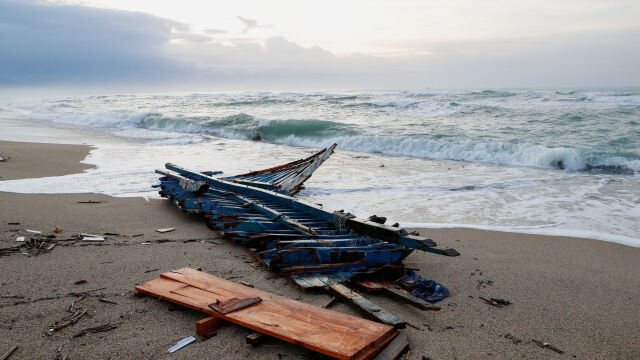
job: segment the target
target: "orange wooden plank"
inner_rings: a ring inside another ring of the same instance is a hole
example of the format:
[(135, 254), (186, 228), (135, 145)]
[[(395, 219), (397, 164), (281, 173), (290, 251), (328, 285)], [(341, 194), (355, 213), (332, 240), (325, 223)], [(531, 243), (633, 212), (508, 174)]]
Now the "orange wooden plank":
[[(369, 359), (397, 334), (392, 327), (356, 317), (317, 307), (229, 281), (189, 268), (185, 268), (161, 274), (161, 277), (136, 287), (136, 291), (171, 301), (212, 315), (216, 317), (318, 352), (340, 359)], [(223, 301), (233, 298), (257, 297), (263, 298), (261, 303), (224, 315), (220, 314), (209, 308), (208, 304), (218, 300)]]
[(225, 321), (221, 319), (214, 316), (211, 316), (204, 319), (198, 320), (196, 323), (196, 335), (203, 336), (217, 330), (225, 324)]

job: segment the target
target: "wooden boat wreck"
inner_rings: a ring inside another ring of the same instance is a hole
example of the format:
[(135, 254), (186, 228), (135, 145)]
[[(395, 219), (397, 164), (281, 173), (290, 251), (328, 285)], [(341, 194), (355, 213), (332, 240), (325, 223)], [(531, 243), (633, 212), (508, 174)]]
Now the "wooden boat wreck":
[(321, 206), (287, 195), (297, 192), (313, 170), (333, 152), (336, 144), (306, 159), (269, 169), (228, 178), (216, 178), (169, 163), (165, 164), (166, 170), (155, 170), (160, 176), (159, 193), (170, 200), (175, 208), (185, 212), (204, 216), (207, 225), (225, 239), (229, 239), (248, 248), (250, 253), (264, 266), (289, 278), (303, 289), (316, 288), (328, 290), (359, 308), (377, 321), (399, 328), (405, 327), (405, 322), (384, 311), (361, 295), (351, 290), (346, 284), (358, 286), (369, 291), (381, 291), (422, 309), (437, 309), (428, 301), (435, 301), (447, 296), (448, 292), (429, 298), (429, 292), (447, 290), (436, 283), (432, 290), (421, 288), (424, 279), (414, 274), (409, 278), (402, 262), (411, 252), (417, 250), (447, 256), (459, 256), (457, 250), (439, 246), (432, 240), (411, 234), (402, 229), (362, 219), (341, 211), (327, 211)]
[(270, 168), (229, 177), (222, 178), (236, 183), (253, 186), (289, 195), (294, 195), (302, 189), (302, 185), (322, 163), (332, 155), (337, 144), (334, 144), (307, 158)]

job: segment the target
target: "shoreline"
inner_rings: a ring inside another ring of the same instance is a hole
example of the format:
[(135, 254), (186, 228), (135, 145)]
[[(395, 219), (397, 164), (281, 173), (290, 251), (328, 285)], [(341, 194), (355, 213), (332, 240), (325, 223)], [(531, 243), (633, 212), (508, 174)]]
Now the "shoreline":
[[(63, 229), (62, 237), (80, 233), (112, 233), (104, 243), (61, 246), (38, 256), (26, 256), (18, 253), (0, 258), (3, 270), (0, 279), (0, 316), (8, 321), (0, 327), (0, 353), (18, 343), (21, 347), (11, 356), (17, 359), (54, 357), (60, 347), (62, 356), (68, 355), (72, 358), (171, 358), (165, 351), (178, 340), (193, 334), (194, 323), (205, 315), (189, 310), (180, 311), (156, 299), (136, 299), (132, 296), (135, 285), (156, 277), (159, 273), (186, 266), (199, 267), (213, 275), (249, 282), (261, 289), (316, 305), (324, 304), (328, 298), (326, 294), (301, 291), (276, 274), (254, 268), (247, 250), (220, 239), (197, 218), (177, 213), (163, 199), (121, 198), (92, 194), (17, 194), (0, 192), (0, 248), (15, 245), (15, 236), (29, 236), (25, 229), (39, 230), (49, 236), (57, 225)], [(599, 359), (631, 359), (640, 357), (640, 278), (640, 248), (598, 240), (459, 228), (449, 229), (416, 229), (423, 235), (433, 239), (440, 245), (456, 248), (463, 255), (453, 258), (415, 252), (405, 260), (407, 267), (420, 269), (419, 273), (448, 287), (453, 295), (439, 304), (443, 309), (437, 312), (423, 312), (382, 296), (366, 295), (378, 305), (417, 327), (404, 330), (411, 344), (409, 358), (416, 359), (426, 356), (433, 359), (518, 358), (532, 359), (561, 357)], [(274, 340), (255, 348), (243, 343), (248, 330), (235, 326), (225, 326), (216, 337), (192, 344), (179, 351), (180, 358), (264, 359), (282, 356), (286, 359), (310, 357), (303, 349)], [(91, 147), (80, 145), (54, 145), (67, 149), (55, 156), (42, 144), (20, 143), (16, 145), (35, 155), (14, 157), (5, 148), (7, 142), (0, 142), (0, 154), (13, 157), (8, 161), (0, 163), (0, 175), (7, 178), (24, 174), (49, 176), (49, 169), (61, 174), (82, 171), (90, 165), (79, 164)], [(70, 315), (66, 310), (73, 300), (77, 306), (89, 309), (91, 315), (52, 336), (42, 335), (45, 329)], [(115, 321), (125, 321), (117, 329), (100, 335), (92, 334), (79, 338), (72, 337), (81, 329)], [(504, 308), (493, 307), (480, 300), (478, 296), (503, 298), (514, 303)], [(566, 352), (563, 356), (536, 346), (531, 339), (545, 341)], [(360, 315), (347, 305), (338, 302), (331, 310)], [(66, 294), (103, 288), (80, 300)], [(163, 234), (154, 231), (163, 227), (175, 227), (176, 231)], [(42, 165), (42, 159), (56, 164), (52, 169)], [(522, 341), (515, 344), (506, 334)], [(87, 284), (75, 285), (78, 280), (87, 280)], [(91, 200), (100, 203), (78, 203)], [(104, 303), (101, 298), (117, 304)]]

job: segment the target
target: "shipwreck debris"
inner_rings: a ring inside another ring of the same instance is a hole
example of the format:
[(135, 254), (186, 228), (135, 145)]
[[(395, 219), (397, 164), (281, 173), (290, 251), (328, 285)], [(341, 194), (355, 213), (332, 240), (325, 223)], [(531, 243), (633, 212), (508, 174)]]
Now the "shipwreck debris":
[(560, 354), (562, 354), (565, 352), (552, 345), (547, 342), (532, 339), (532, 343), (533, 342), (537, 345), (542, 348), (547, 348), (552, 350)]
[(212, 309), (221, 314), (225, 315), (232, 312), (240, 310), (260, 302), (263, 300), (259, 297), (251, 297), (242, 299), (236, 298), (232, 298), (226, 301), (222, 301), (218, 300), (214, 303), (207, 305)]
[(97, 333), (109, 331), (116, 329), (119, 325), (123, 323), (125, 321), (118, 321), (120, 322), (109, 323), (102, 325), (94, 327), (90, 327), (82, 330), (74, 335), (72, 336), (75, 338), (83, 336), (89, 333)]
[[(380, 351), (397, 336), (398, 332), (390, 326), (328, 310), (245, 286), (190, 268), (185, 268), (161, 274), (158, 278), (136, 287), (136, 296), (151, 295), (201, 311), (228, 322), (247, 327), (259, 332), (335, 358), (346, 359), (357, 359), (368, 358)], [(263, 300), (248, 307), (224, 314), (211, 309), (208, 305), (218, 300), (223, 302), (233, 298), (243, 299), (249, 297), (257, 297)]]
[(9, 358), (9, 356), (20, 346), (17, 344), (13, 346), (6, 352), (1, 356), (0, 355), (0, 360), (5, 360)]
[(98, 241), (103, 241), (106, 239), (102, 236), (93, 234), (82, 233), (81, 235), (83, 236), (82, 240), (85, 241), (95, 241), (100, 242)]
[(168, 349), (168, 353), (172, 353), (195, 341), (196, 339), (195, 337), (191, 336), (188, 337), (183, 339), (179, 341), (173, 346)]
[(87, 313), (88, 309), (85, 309), (80, 311), (80, 310), (73, 315), (72, 315), (70, 319), (60, 324), (52, 326), (48, 329), (47, 333), (48, 335), (52, 335), (58, 331), (70, 325), (74, 324), (83, 316)]
[(493, 306), (497, 307), (501, 307), (506, 306), (511, 304), (512, 303), (508, 301), (503, 299), (497, 298), (492, 298), (488, 299), (480, 296), (478, 298)]

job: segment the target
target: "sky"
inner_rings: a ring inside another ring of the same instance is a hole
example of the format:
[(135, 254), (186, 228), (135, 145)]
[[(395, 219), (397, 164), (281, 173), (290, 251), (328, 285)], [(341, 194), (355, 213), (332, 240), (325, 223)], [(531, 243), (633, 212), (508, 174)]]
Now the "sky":
[(77, 87), (147, 91), (168, 90), (177, 91), (343, 89), (399, 89), (605, 87), (640, 86), (640, 2), (616, 0), (462, 1), (458, 0), (392, 1), (365, 0), (337, 1), (202, 1), (198, 0), (164, 1), (133, 0), (33, 1), (0, 0), (0, 88)]

